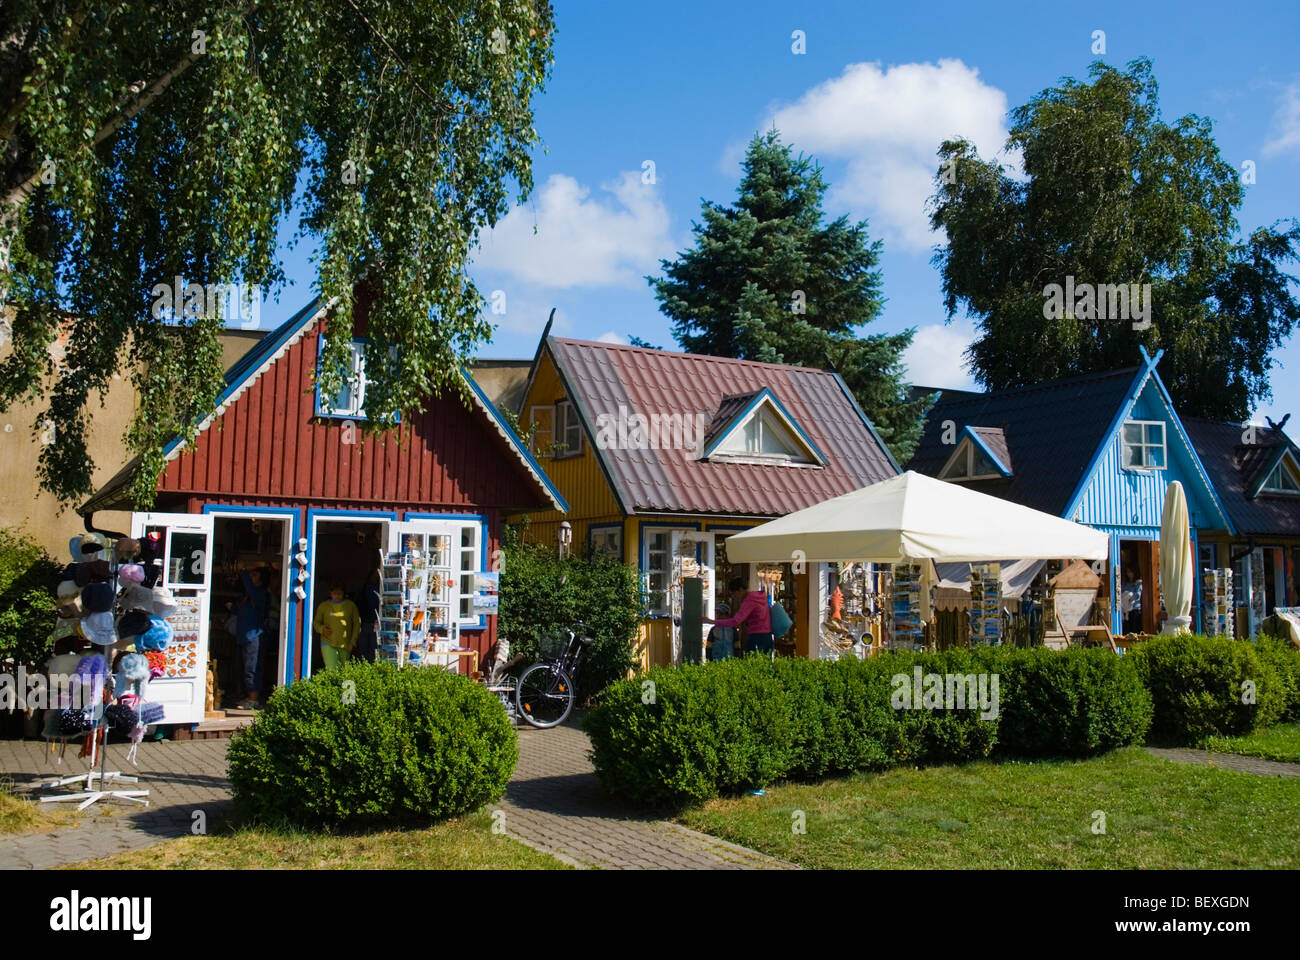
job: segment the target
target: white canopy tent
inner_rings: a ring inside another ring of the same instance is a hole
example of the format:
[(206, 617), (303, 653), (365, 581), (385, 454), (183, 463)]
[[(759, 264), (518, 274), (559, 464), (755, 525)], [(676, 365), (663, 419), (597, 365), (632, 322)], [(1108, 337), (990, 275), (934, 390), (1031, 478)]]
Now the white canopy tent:
[(725, 548), (730, 562), (834, 562), (853, 561), (889, 563), (926, 559), (942, 562), (976, 563), (1049, 558), (1105, 559), (1109, 554), (1109, 537), (1103, 532), (957, 485), (911, 471), (790, 514), (728, 538)]

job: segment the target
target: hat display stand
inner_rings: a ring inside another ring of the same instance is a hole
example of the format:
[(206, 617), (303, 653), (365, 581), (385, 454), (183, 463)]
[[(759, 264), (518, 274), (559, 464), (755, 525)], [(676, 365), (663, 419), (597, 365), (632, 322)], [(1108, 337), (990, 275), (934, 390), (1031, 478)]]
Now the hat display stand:
[[(76, 793), (42, 797), (41, 803), (72, 802), (80, 801), (77, 810), (82, 811), (102, 800), (117, 799), (148, 806), (149, 791), (136, 789), (125, 790), (107, 789), (111, 782), (138, 783), (139, 777), (125, 775), (118, 771), (107, 771), (108, 722), (105, 709), (104, 696), (100, 696), (92, 713), (94, 725), (91, 731), (91, 752), (89, 770), (86, 774), (58, 779), (47, 784), (47, 788), (61, 787), (84, 779), (84, 791)], [(118, 557), (112, 560), (112, 584), (115, 597), (118, 589)], [(105, 693), (112, 692), (113, 676), (110, 670), (105, 673)], [(111, 645), (104, 650), (106, 660), (113, 654)], [(140, 715), (140, 703), (138, 699), (135, 708), (138, 724)], [(98, 754), (99, 770), (94, 769)], [(98, 778), (98, 790), (94, 783)], [(104, 744), (100, 749), (101, 736)]]

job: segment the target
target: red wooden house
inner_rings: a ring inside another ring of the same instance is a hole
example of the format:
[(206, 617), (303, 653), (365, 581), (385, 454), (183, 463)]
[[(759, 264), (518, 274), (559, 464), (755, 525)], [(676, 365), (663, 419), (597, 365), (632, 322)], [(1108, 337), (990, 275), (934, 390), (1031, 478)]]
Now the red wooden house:
[[(191, 623), (179, 622), (177, 633), (187, 636), (168, 664), (168, 676), (151, 684), (151, 698), (165, 703), (167, 723), (196, 723), (204, 719), (206, 667), (215, 660), (218, 685), (229, 692), (236, 686), (234, 637), (227, 629), (228, 605), (241, 596), (239, 571), (260, 568), (270, 596), (262, 663), (263, 691), (308, 675), (322, 664), (309, 616), (335, 583), (356, 597), (381, 552), (395, 551), (410, 534), (449, 536), (452, 571), (448, 593), (461, 644), (485, 654), (496, 640), (496, 616), (476, 601), (475, 573), (491, 570), (505, 512), (567, 508), (560, 494), (469, 374), (470, 405), (454, 394), (429, 399), (424, 408), (384, 435), (362, 433), (364, 377), (361, 340), (357, 340), (353, 384), (333, 399), (322, 398), (312, 386), (328, 308), (316, 301), (258, 342), (226, 375), (226, 388), (191, 445), (175, 441), (168, 447), (152, 511), (133, 513), (132, 536), (158, 535), (165, 583), (192, 608)], [(133, 461), (79, 508), (90, 528), (95, 511), (134, 509), (128, 494)], [(365, 333), (365, 308), (358, 307), (356, 330)], [(440, 661), (466, 669), (465, 658), (447, 657)]]

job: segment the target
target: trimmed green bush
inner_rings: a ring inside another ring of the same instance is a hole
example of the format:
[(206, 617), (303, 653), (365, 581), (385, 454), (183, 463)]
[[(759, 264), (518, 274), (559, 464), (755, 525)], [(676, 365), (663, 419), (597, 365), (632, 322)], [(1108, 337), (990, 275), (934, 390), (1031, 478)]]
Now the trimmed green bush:
[[(599, 777), (610, 792), (649, 806), (672, 807), (758, 787), (780, 779), (807, 780), (898, 765), (968, 762), (997, 752), (1022, 756), (1085, 756), (1143, 740), (1153, 708), (1134, 664), (1105, 650), (1057, 652), (1002, 647), (918, 654), (893, 653), (863, 661), (850, 658), (834, 661), (755, 657), (675, 668), (655, 668), (642, 677), (613, 684), (584, 720)], [(971, 681), (966, 710), (958, 707), (956, 677)], [(990, 716), (973, 701), (983, 674)], [(949, 709), (945, 679), (954, 676), (953, 701)]]
[[(1252, 642), (1185, 634), (1157, 637), (1143, 643), (1130, 654), (1143, 682), (1151, 694), (1155, 710), (1150, 734), (1154, 742), (1176, 745), (1193, 745), (1208, 735), (1239, 736), (1276, 722), (1287, 708), (1285, 683), (1274, 666), (1271, 654), (1260, 652)], [(1245, 695), (1247, 680), (1253, 684), (1253, 696)]]
[(1280, 694), (1283, 702), (1281, 720), (1300, 720), (1300, 651), (1293, 647), (1287, 641), (1271, 636), (1261, 636), (1256, 639), (1256, 651), (1268, 666), (1272, 667), (1278, 676)]
[(353, 661), (338, 669), (277, 689), (253, 724), (232, 742), (228, 750), (229, 774), (235, 799), (246, 812), (266, 822), (313, 826), (436, 821), (468, 813), (502, 796), (518, 759), (517, 737), (499, 700), (478, 683), (440, 669), (412, 669)]
[(592, 739), (594, 766), (609, 792), (648, 806), (669, 807), (760, 787), (784, 778), (805, 779), (916, 762), (958, 762), (988, 755), (996, 740), (997, 719), (982, 719), (978, 710), (894, 709), (895, 675), (905, 675), (910, 683), (914, 664), (941, 671), (974, 665), (968, 652), (930, 655), (897, 654), (869, 660), (814, 661), (756, 656), (677, 668), (654, 668), (644, 676), (612, 684), (582, 724)]
[(1001, 719), (998, 732), (1000, 753), (1030, 757), (1068, 756), (1083, 757), (1142, 742), (1152, 720), (1152, 701), (1130, 656), (1118, 657), (1110, 650), (1097, 648), (1057, 651), (1041, 648), (999, 648), (987, 658), (1000, 676)]

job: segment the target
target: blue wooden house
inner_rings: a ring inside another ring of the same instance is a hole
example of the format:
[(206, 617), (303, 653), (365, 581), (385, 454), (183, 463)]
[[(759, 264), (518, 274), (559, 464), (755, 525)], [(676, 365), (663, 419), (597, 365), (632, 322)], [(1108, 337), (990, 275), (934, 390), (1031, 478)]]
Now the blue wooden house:
[[(923, 437), (908, 468), (1094, 527), (1110, 535), (1110, 557), (1102, 576), (1109, 589), (1111, 627), (1114, 632), (1157, 632), (1159, 619), (1158, 584), (1158, 546), (1165, 493), (1170, 480), (1181, 481), (1187, 496), (1195, 556), (1201, 556), (1196, 541), (1199, 531), (1233, 531), (1233, 524), (1156, 371), (1161, 354), (1152, 358), (1144, 350), (1138, 367), (983, 393), (943, 393), (929, 415)], [(1126, 616), (1119, 598), (1122, 588), (1141, 581), (1141, 604)], [(1193, 608), (1199, 624), (1201, 605), (1199, 576)]]

